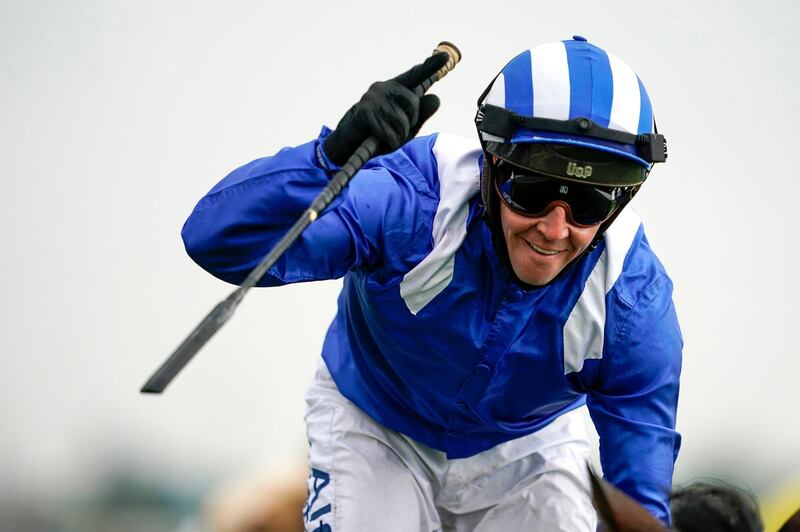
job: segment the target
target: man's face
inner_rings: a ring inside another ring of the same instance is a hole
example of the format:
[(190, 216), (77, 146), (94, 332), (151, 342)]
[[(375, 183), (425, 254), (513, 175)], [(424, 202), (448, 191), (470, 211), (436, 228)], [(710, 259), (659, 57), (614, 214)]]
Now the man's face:
[(524, 282), (531, 285), (543, 285), (553, 280), (569, 262), (580, 254), (592, 241), (599, 229), (599, 225), (587, 227), (580, 227), (572, 224), (567, 220), (565, 208), (557, 204), (544, 214), (537, 217), (528, 217), (514, 212), (502, 201), (500, 201), (500, 219), (511, 265), (517, 277)]

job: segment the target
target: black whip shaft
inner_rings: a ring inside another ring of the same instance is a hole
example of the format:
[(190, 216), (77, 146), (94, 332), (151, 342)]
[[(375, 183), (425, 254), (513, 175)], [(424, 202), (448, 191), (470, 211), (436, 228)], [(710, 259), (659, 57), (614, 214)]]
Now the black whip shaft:
[[(175, 350), (170, 356), (151, 376), (141, 389), (142, 393), (161, 393), (181, 370), (205, 344), (230, 318), (248, 290), (257, 284), (266, 272), (273, 266), (300, 235), (340, 193), (364, 163), (374, 156), (378, 147), (378, 141), (371, 135), (358, 147), (342, 168), (334, 176), (326, 187), (313, 201), (309, 207), (282, 238), (248, 275), (238, 288), (231, 293), (226, 299), (216, 305)], [(420, 98), (432, 84), (443, 77), (460, 61), (461, 55), (457, 48), (449, 42), (444, 41), (435, 49), (434, 53), (446, 52), (450, 57), (445, 66), (415, 88), (414, 91)]]

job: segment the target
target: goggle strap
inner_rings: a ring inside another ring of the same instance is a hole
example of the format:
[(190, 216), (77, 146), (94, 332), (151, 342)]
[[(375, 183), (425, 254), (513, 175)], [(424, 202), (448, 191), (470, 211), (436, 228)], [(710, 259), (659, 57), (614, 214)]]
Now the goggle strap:
[(538, 117), (525, 116), (491, 104), (485, 104), (480, 106), (475, 120), (477, 128), (480, 132), (498, 137), (508, 141), (512, 138), (514, 131), (519, 127), (552, 132), (579, 135), (631, 145), (635, 145), (640, 156), (645, 160), (652, 163), (666, 161), (667, 154), (666, 141), (665, 137), (657, 132), (650, 134), (637, 135), (600, 126), (589, 119), (580, 117), (570, 120), (560, 120)]

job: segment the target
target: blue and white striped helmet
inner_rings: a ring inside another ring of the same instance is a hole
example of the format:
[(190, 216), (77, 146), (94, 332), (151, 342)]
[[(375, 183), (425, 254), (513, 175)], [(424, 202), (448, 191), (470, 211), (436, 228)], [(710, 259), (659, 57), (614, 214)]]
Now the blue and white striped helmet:
[[(479, 100), (478, 127), (482, 142), (567, 144), (615, 154), (649, 169), (654, 162), (663, 162), (666, 157), (666, 145), (663, 136), (657, 134), (650, 100), (644, 86), (634, 71), (622, 60), (589, 43), (582, 37), (576, 36), (571, 40), (543, 44), (520, 53), (505, 66)], [(481, 125), (486, 109), (490, 111), (508, 111), (507, 116), (486, 115), (486, 124)]]
[(657, 131), (648, 94), (635, 72), (620, 59), (589, 43), (583, 37), (575, 36), (573, 40), (544, 44), (522, 52), (509, 62), (480, 96), (475, 121), (485, 155), (481, 177), (481, 194), (485, 218), (491, 230), (493, 243), (499, 257), (513, 275), (500, 218), (500, 202), (496, 184), (498, 160), (558, 180), (612, 189), (618, 196), (616, 210), (601, 223), (591, 244), (569, 264), (575, 263), (601, 241), (604, 233), (636, 193), (646, 179), (653, 164), (666, 161), (666, 139)]

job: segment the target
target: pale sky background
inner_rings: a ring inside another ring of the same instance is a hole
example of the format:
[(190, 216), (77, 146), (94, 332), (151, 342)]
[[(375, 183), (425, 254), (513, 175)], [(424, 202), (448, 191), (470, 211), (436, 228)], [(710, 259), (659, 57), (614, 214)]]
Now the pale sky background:
[(251, 291), (236, 315), (161, 396), (141, 396), (138, 388), (207, 311), (232, 289), (195, 266), (184, 252), (178, 231), (194, 204), (217, 180), (242, 163), (312, 139), (323, 123), (333, 126), (373, 81), (388, 78), (423, 60), (440, 40), (451, 40), (464, 52), (462, 64), (434, 88), (444, 103), (422, 133), (440, 130), (475, 138), (472, 122), (477, 96), (506, 61), (525, 48), (578, 34), (629, 62), (647, 86), (660, 128), (669, 140), (670, 162), (657, 167), (633, 205), (644, 219), (650, 241), (674, 280), (676, 302), (686, 342), (678, 427), (685, 437), (676, 470), (676, 482), (707, 474), (727, 474), (763, 493), (800, 474), (800, 353), (798, 349), (797, 214), (800, 180), (797, 152), (800, 93), (796, 2), (583, 2), (305, 2), (9, 1), (0, 1), (0, 174), (2, 178), (0, 312), (0, 493), (37, 493), (52, 497), (90, 489), (108, 468), (131, 467), (180, 479), (230, 476), (284, 462), (303, 452), (303, 397), (334, 310), (339, 281)]

